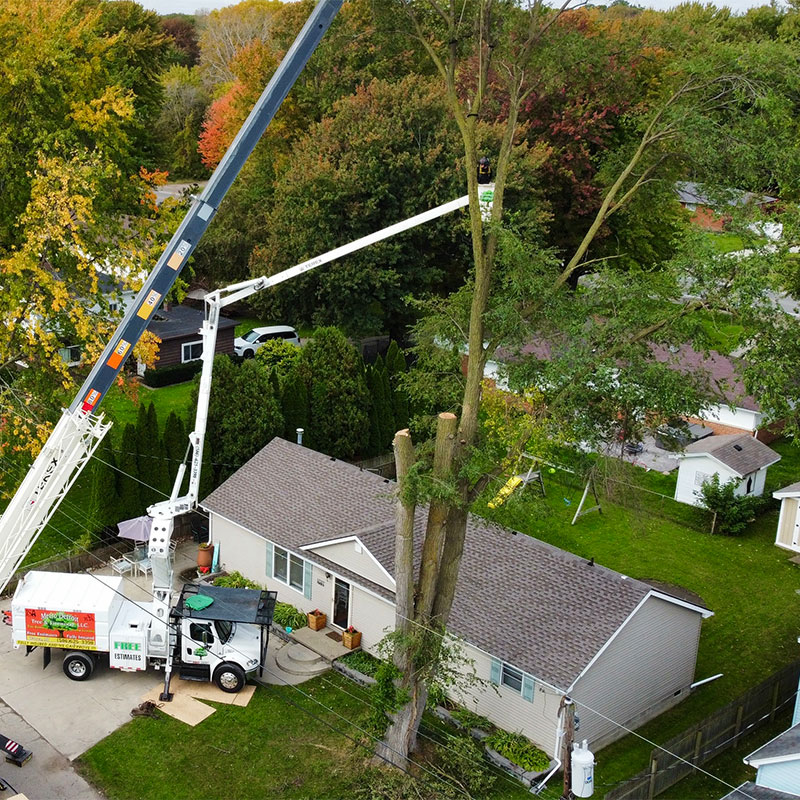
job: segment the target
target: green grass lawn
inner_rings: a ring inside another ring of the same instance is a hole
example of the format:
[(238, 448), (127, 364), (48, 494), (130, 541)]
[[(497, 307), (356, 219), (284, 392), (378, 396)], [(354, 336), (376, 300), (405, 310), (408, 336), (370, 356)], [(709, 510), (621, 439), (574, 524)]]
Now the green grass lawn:
[(730, 233), (721, 233), (709, 232), (709, 238), (715, 248), (719, 253), (723, 254), (740, 250), (744, 248), (744, 243), (742, 239), (739, 235)]
[(194, 409), (191, 405), (192, 380), (156, 389), (140, 384), (135, 388), (135, 397), (122, 392), (118, 386), (114, 385), (104, 399), (101, 407), (115, 423), (111, 433), (121, 436), (121, 428), (128, 423), (136, 423), (139, 405), (154, 402), (160, 426), (163, 426), (170, 412), (174, 411), (187, 420), (193, 419)]
[[(658, 515), (658, 508), (643, 501), (638, 511), (603, 502), (603, 514), (593, 513), (579, 519), (575, 526), (569, 525), (581, 494), (576, 488), (566, 488), (549, 475), (547, 500), (537, 500), (532, 489), (515, 497), (491, 516), (499, 522), (638, 579), (653, 579), (684, 587), (698, 594), (715, 615), (703, 623), (696, 672), (697, 680), (722, 672), (724, 677), (702, 687), (673, 709), (639, 729), (640, 734), (661, 744), (799, 657), (797, 620), (800, 616), (800, 571), (788, 561), (788, 554), (774, 545), (778, 510), (774, 507), (759, 517), (741, 537), (713, 536)], [(647, 767), (651, 745), (629, 735), (598, 753), (597, 784), (611, 785)], [(800, 477), (800, 450), (783, 441), (772, 446), (783, 455), (783, 461), (769, 469), (769, 486), (784, 485)], [(665, 494), (669, 477), (650, 473), (646, 477), (660, 482)], [(718, 798), (722, 792), (706, 794), (690, 795), (695, 798)]]
[[(158, 719), (136, 718), (86, 752), (79, 761), (79, 770), (111, 800), (197, 800), (201, 798), (225, 798), (229, 800), (258, 800), (269, 798), (285, 800), (331, 800), (350, 797), (360, 784), (371, 753), (346, 738), (360, 739), (370, 711), (363, 691), (339, 674), (330, 673), (295, 687), (259, 687), (247, 708), (214, 704), (218, 711), (194, 728), (161, 714)], [(523, 787), (507, 779), (498, 779), (495, 800), (519, 800), (530, 796)]]

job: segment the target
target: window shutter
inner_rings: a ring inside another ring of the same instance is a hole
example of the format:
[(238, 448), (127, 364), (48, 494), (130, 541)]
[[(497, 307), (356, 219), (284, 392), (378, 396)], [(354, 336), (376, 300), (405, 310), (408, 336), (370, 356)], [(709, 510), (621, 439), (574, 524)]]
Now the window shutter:
[(501, 663), (499, 660), (492, 657), (491, 662), (490, 681), (496, 685), (500, 685), (501, 679)]
[(522, 684), (522, 695), (524, 699), (530, 702), (533, 702), (535, 680), (530, 675), (524, 674)]
[(273, 579), (274, 548), (274, 546), (272, 542), (268, 541), (266, 543), (266, 575), (268, 579)]
[(312, 563), (306, 560), (304, 563), (304, 597), (309, 600), (312, 598)]

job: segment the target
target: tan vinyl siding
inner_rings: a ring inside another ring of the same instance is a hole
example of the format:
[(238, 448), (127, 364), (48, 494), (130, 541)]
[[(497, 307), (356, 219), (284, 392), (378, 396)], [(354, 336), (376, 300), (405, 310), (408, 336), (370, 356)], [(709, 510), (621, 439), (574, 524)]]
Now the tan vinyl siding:
[(362, 632), (362, 648), (378, 655), (377, 646), (387, 633), (394, 628), (395, 614), (394, 605), (383, 599), (364, 591), (357, 586), (351, 584), (351, 620), (353, 625)]
[[(219, 561), (222, 568), (229, 572), (238, 571), (245, 577), (261, 585), (267, 584), (268, 578), (266, 571), (266, 540), (259, 536), (215, 514), (211, 514), (209, 523), (211, 540), (220, 545), (220, 556)], [(270, 579), (268, 589), (278, 588), (272, 585), (275, 581)]]
[[(574, 686), (571, 696), (575, 699), (580, 720), (579, 739), (586, 739), (596, 748), (621, 737), (625, 732), (615, 724), (641, 724), (683, 698), (689, 685), (693, 682), (701, 619), (700, 614), (651, 595), (620, 630), (616, 637)], [(581, 701), (614, 721), (607, 721), (581, 705)]]
[(496, 686), (490, 683), (491, 667), (491, 656), (465, 643), (464, 648), (466, 659), (474, 661), (475, 673), (477, 677), (486, 681), (486, 685), (473, 687), (461, 694), (454, 693), (452, 699), (461, 705), (486, 717), (500, 727), (511, 732), (520, 732), (551, 756), (554, 752), (557, 728), (558, 712), (561, 696), (552, 689), (537, 681), (533, 693), (533, 702), (526, 701), (522, 695), (504, 686)]
[[(394, 584), (378, 564), (365, 547), (354, 540), (321, 546), (317, 546), (308, 549), (308, 553), (317, 553), (321, 557), (339, 565), (373, 582), (394, 592)], [(361, 553), (358, 552), (357, 547), (361, 547)]]

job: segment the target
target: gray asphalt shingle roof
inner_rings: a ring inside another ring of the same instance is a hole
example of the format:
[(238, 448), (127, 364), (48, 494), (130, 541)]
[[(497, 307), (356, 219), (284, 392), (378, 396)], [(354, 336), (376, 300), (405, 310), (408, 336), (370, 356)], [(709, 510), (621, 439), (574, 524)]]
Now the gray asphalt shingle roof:
[(724, 796), (721, 800), (797, 800), (798, 795), (790, 794), (781, 791), (758, 785), (752, 782), (745, 782), (736, 789)]
[[(652, 588), (651, 587), (528, 536), (469, 517), (464, 553), (449, 628), (473, 644), (556, 686), (567, 689)], [(390, 574), (394, 574), (394, 482), (277, 437), (209, 496), (202, 506), (241, 526), (298, 553), (303, 546), (355, 534)], [(419, 551), (425, 524), (425, 510), (418, 508), (415, 529), (415, 543)], [(304, 555), (327, 569), (330, 562), (307, 550)], [(370, 589), (392, 600), (392, 593), (371, 583)]]
[[(162, 341), (186, 336), (198, 333), (205, 317), (203, 312), (188, 306), (177, 305), (170, 307), (168, 311), (163, 307), (157, 310), (147, 327), (147, 330), (159, 337)], [(236, 322), (228, 317), (219, 316), (218, 330), (224, 330), (236, 326)]]
[(692, 443), (685, 448), (686, 454), (708, 454), (727, 466), (742, 477), (747, 474), (780, 461), (781, 456), (773, 450), (749, 434), (727, 434), (725, 435), (714, 435)]
[(745, 758), (745, 762), (748, 763), (781, 757), (795, 755), (800, 759), (800, 722), (780, 734), (750, 754)]

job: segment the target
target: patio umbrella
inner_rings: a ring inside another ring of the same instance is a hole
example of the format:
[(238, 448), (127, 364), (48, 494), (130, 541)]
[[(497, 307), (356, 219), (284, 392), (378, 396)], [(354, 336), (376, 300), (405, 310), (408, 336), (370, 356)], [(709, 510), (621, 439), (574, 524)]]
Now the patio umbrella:
[(144, 542), (149, 540), (152, 520), (149, 516), (142, 516), (124, 521), (118, 522), (119, 537), (129, 539), (138, 542)]

